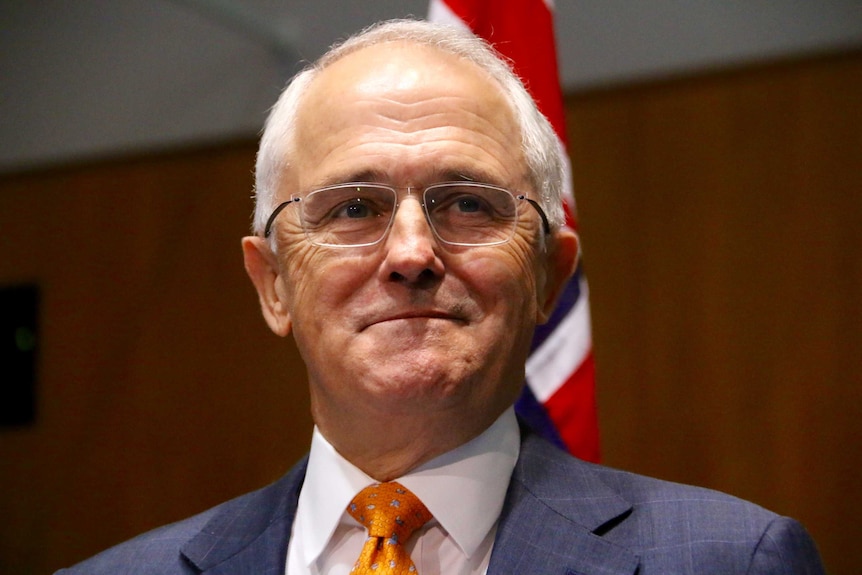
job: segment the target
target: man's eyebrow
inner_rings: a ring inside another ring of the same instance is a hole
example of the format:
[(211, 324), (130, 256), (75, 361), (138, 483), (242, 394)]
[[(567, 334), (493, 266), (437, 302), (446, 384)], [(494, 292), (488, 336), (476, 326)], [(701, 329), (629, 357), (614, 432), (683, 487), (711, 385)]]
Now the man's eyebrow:
[(312, 189), (318, 189), (334, 185), (356, 182), (381, 183), (385, 183), (387, 179), (385, 173), (370, 169), (357, 172), (350, 172), (331, 175), (317, 182)]
[[(476, 182), (501, 185), (499, 179), (492, 176), (484, 170), (471, 168), (467, 169), (446, 170), (435, 173), (434, 181), (439, 182), (445, 181), (464, 182)], [(428, 183), (434, 183), (433, 181)]]

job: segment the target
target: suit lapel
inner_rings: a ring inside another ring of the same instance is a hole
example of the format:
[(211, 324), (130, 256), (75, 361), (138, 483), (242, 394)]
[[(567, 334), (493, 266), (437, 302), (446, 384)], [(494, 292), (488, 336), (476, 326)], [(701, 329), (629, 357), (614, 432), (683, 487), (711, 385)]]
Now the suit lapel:
[(518, 574), (567, 575), (632, 575), (638, 566), (638, 558), (628, 549), (608, 541), (600, 536), (604, 527), (623, 520), (631, 510), (631, 506), (597, 478), (589, 465), (566, 455), (557, 448), (533, 436), (527, 436), (522, 443), (521, 453), (506, 497), (488, 570), (488, 575)]
[(307, 460), (304, 459), (279, 481), (254, 493), (234, 499), (220, 506), (205, 527), (181, 549), (182, 556), (202, 573), (209, 575), (229, 574), (234, 575), (274, 575), (284, 573), (288, 540), (296, 510), (299, 492), (305, 475)]

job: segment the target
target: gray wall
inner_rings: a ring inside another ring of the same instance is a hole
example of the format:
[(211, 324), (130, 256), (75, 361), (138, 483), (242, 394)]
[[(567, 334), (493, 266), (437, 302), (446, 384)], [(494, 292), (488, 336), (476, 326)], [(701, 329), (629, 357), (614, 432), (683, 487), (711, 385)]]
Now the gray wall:
[[(18, 170), (72, 160), (255, 135), (284, 81), (299, 68), (299, 59), (314, 59), (334, 40), (379, 19), (411, 15), (423, 17), (427, 9), (426, 0), (149, 0), (4, 0), (0, 6), (0, 76), (3, 90), (0, 99), (0, 171)], [(627, 82), (749, 62), (862, 46), (862, 0), (642, 0), (556, 0), (558, 41), (564, 86), (570, 90)]]

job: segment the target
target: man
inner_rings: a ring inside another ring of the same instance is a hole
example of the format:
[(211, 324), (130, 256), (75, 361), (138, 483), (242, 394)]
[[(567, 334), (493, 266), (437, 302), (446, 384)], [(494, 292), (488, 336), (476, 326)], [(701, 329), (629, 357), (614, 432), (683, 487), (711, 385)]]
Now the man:
[[(71, 569), (69, 573), (347, 574), (356, 565), (356, 573), (491, 574), (822, 573), (813, 543), (800, 524), (724, 494), (664, 482), (580, 462), (518, 427), (512, 407), (523, 383), (525, 362), (534, 326), (546, 320), (578, 257), (577, 237), (564, 224), (559, 201), (563, 167), (553, 132), (509, 69), (482, 42), (451, 30), (420, 22), (392, 22), (370, 29), (331, 51), (289, 85), (268, 119), (258, 158), (255, 235), (242, 240), (246, 269), (258, 292), (264, 318), (276, 335), (293, 335), (307, 366), (315, 428), (310, 454), (276, 484), (121, 545)], [(395, 523), (376, 534), (382, 515), (366, 531), (367, 516), (394, 506)]]

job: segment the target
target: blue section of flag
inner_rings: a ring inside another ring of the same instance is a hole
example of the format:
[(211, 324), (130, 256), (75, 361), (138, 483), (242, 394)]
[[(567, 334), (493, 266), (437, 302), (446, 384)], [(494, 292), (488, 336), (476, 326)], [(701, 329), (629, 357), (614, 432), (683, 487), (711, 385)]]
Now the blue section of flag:
[[(567, 448), (560, 435), (556, 425), (551, 419), (545, 408), (536, 398), (529, 386), (525, 385), (520, 396), (515, 405), (516, 411), (520, 418), (537, 433), (552, 443), (565, 450)], [(572, 310), (581, 296), (580, 281), (582, 271), (580, 263), (575, 273), (569, 280), (564, 287), (559, 300), (548, 322), (536, 327), (532, 343), (531, 352), (543, 344), (550, 334), (556, 330), (562, 321)]]
[(580, 279), (582, 275), (582, 268), (579, 263), (577, 270), (564, 287), (559, 300), (548, 322), (542, 325), (536, 326), (532, 342), (531, 353), (541, 346), (547, 338), (558, 326), (574, 307), (581, 296), (580, 283)]
[(558, 432), (556, 427), (549, 417), (546, 410), (538, 401), (530, 389), (529, 386), (525, 385), (520, 396), (515, 405), (516, 412), (523, 422), (527, 424), (532, 430), (552, 443), (564, 450), (567, 449)]

